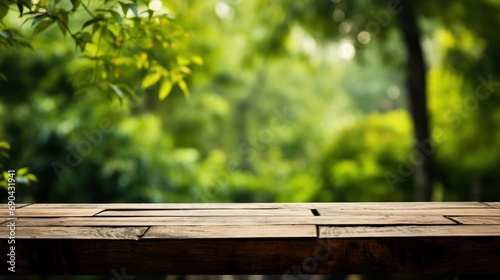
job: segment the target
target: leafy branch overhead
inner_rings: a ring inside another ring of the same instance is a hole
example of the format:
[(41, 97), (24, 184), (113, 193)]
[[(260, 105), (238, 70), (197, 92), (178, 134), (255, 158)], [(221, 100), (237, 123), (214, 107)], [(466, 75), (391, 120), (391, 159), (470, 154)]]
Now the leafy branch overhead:
[[(193, 64), (203, 64), (201, 57), (189, 54), (186, 46), (190, 35), (182, 29), (168, 9), (160, 7), (150, 8), (148, 0), (120, 1), (42, 0), (37, 1), (25, 0), (8, 0), (0, 2), (0, 43), (6, 47), (25, 47), (32, 48), (30, 41), (20, 30), (20, 25), (16, 28), (9, 27), (6, 19), (9, 13), (18, 13), (22, 21), (21, 26), (29, 25), (33, 37), (53, 26), (57, 26), (62, 36), (70, 37), (75, 44), (75, 52), (80, 52), (84, 60), (80, 62), (73, 78), (77, 92), (87, 91), (100, 92), (118, 97), (121, 101), (124, 97), (135, 97), (135, 91), (157, 91), (159, 100), (165, 99), (174, 86), (178, 86), (185, 96), (190, 96), (186, 80)], [(137, 77), (142, 77), (142, 84), (131, 84)], [(0, 79), (9, 79), (0, 73)]]

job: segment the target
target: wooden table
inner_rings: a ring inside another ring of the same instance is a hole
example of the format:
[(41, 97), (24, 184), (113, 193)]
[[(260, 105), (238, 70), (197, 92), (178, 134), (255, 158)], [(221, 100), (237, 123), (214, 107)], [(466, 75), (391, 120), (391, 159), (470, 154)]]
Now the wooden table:
[[(396, 202), (392, 203), (332, 203), (178, 204), (39, 204), (17, 205), (15, 225), (15, 274), (70, 274), (74, 275), (93, 274), (107, 275), (180, 274), (278, 274), (288, 278), (305, 278), (304, 274), (422, 273), (450, 274), (489, 273), (500, 274), (500, 203), (460, 202), (411, 203)], [(11, 275), (6, 260), (11, 246), (7, 242), (10, 233), (7, 206), (3, 204), (0, 213), (2, 226), (0, 230), (1, 274)]]

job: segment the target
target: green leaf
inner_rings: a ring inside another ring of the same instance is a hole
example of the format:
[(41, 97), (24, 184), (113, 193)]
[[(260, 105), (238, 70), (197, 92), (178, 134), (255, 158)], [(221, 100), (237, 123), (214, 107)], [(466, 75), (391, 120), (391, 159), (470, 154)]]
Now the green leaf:
[(17, 43), (15, 44), (25, 47), (29, 47), (27, 48), (33, 49), (33, 48), (29, 42), (29, 41), (23, 38), (16, 38), (15, 40), (14, 38), (14, 43)]
[(92, 37), (90, 33), (86, 32), (83, 32), (77, 37), (81, 40), (87, 42), (87, 43), (92, 42)]
[(38, 178), (33, 174), (29, 173), (31, 174), (27, 174), (25, 177), (30, 181), (33, 182), (36, 182), (34, 183), (38, 182)]
[(33, 26), (42, 20), (48, 17), (48, 14), (47, 13), (43, 13), (43, 14), (38, 15), (33, 18), (33, 21), (31, 26)]
[(8, 10), (8, 6), (0, 5), (0, 22), (8, 12), (9, 8)]
[(64, 11), (59, 12), (57, 18), (58, 18), (57, 22), (60, 29), (64, 36), (66, 36), (67, 31), (68, 19), (68, 14), (67, 12), (63, 10)]
[(188, 87), (185, 81), (184, 80), (180, 80), (178, 83), (179, 86), (186, 98), (189, 98), (190, 96), (189, 88)]
[(158, 72), (153, 72), (146, 75), (142, 82), (142, 88), (145, 89), (149, 88), (150, 87), (158, 82), (162, 76), (162, 73)]
[(132, 10), (136, 17), (140, 16), (139, 15), (138, 11), (135, 5), (131, 3), (128, 3), (127, 6), (128, 6), (130, 10)]
[(112, 10), (109, 11), (110, 13), (113, 17), (119, 26), (120, 24), (121, 26), (122, 19), (121, 15), (117, 12)]
[(16, 175), (20, 176), (24, 176), (22, 175), (28, 174), (29, 170), (29, 168), (25, 167), (20, 169), (16, 172)]
[(74, 12), (78, 9), (79, 6), (81, 1), (79, 0), (71, 0), (71, 3), (73, 6), (71, 11)]
[(113, 43), (116, 42), (117, 39), (114, 33), (109, 29), (107, 25), (104, 25), (101, 30), (103, 37), (107, 39), (108, 41)]
[(153, 17), (154, 13), (154, 11), (149, 9), (141, 13), (147, 13), (148, 14), (148, 18), (151, 19)]
[(2, 73), (0, 71), (0, 79), (5, 80), (3, 81), (7, 81), (7, 77)]
[(81, 51), (84, 51), (87, 44), (87, 43), (92, 42), (92, 36), (87, 32), (83, 32), (79, 34), (76, 39), (76, 44), (80, 47)]
[(160, 101), (165, 99), (169, 94), (171, 92), (172, 86), (172, 81), (168, 79), (164, 79), (160, 87), (159, 93), (158, 97)]
[(98, 24), (94, 24), (93, 23), (92, 28), (91, 34), (94, 35), (97, 31), (99, 28), (104, 29), (105, 29), (105, 26), (107, 25), (103, 25), (102, 27)]
[(194, 63), (199, 65), (203, 65), (204, 61), (202, 57), (198, 56), (195, 56), (191, 58), (192, 62), (194, 62)]
[(186, 58), (181, 56), (177, 56), (176, 61), (177, 59), (177, 63), (181, 66), (185, 66), (189, 65), (190, 61), (190, 60)]
[(4, 151), (0, 151), (0, 155), (1, 155), (6, 158), (10, 158), (10, 157), (8, 153)]
[(84, 23), (81, 29), (82, 30), (86, 27), (90, 25), (103, 20), (104, 19), (101, 15), (100, 17), (97, 17), (89, 20)]
[(23, 5), (21, 3), (17, 3), (18, 8), (20, 13), (20, 16), (18, 17), (22, 17), (23, 13)]
[(129, 8), (128, 5), (122, 2), (119, 2), (120, 5), (122, 9), (123, 14), (125, 17), (127, 13)]
[(0, 141), (0, 148), (9, 149), (11, 148), (9, 147), (11, 147), (9, 143), (5, 141)]
[(54, 23), (52, 20), (45, 20), (41, 22), (36, 26), (34, 32), (33, 30), (33, 35), (35, 35), (43, 31), (48, 28), (48, 27)]

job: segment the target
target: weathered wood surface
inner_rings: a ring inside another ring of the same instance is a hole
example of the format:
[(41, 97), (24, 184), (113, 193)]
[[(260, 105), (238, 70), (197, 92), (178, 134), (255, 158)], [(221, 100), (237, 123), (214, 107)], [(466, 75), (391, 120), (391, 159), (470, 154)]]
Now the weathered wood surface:
[[(68, 217), (72, 216), (77, 217), (86, 217), (95, 215), (106, 209), (101, 208), (91, 209), (40, 209), (22, 208), (20, 209), (16, 209), (15, 214), (16, 217)], [(4, 218), (5, 217), (10, 217), (8, 209), (0, 209), (0, 217)]]
[(481, 226), (465, 225), (457, 227), (443, 226), (393, 226), (387, 227), (373, 226), (369, 227), (365, 226), (345, 227), (319, 226), (319, 238), (335, 238), (339, 237), (346, 238), (373, 237), (466, 237), (481, 236), (500, 237), (500, 225), (487, 225)]
[[(17, 205), (15, 213), (16, 255), (16, 274), (97, 274), (113, 276), (113, 271), (121, 274), (123, 267), (128, 275), (155, 274), (280, 274), (287, 278), (300, 278), (297, 274), (307, 274), (400, 273), (470, 274), (500, 274), (500, 202), (459, 202), (413, 203), (398, 202), (394, 203), (303, 203), (179, 204), (171, 203), (149, 204), (37, 204)], [(5, 204), (0, 207), (0, 230), (1, 274), (8, 275), (6, 255), (9, 251), (8, 239), (13, 221)]]
[(447, 218), (455, 220), (458, 223), (468, 225), (483, 225), (481, 224), (490, 225), (500, 225), (500, 216), (450, 216)]
[(165, 238), (169, 239), (200, 238), (273, 238), (308, 237), (313, 238), (317, 237), (317, 231), (315, 225), (261, 225), (257, 227), (252, 225), (227, 225), (222, 227), (213, 225), (198, 225), (194, 226), (154, 226), (142, 237), (145, 239), (154, 239)]
[[(148, 227), (63, 227), (65, 228), (57, 227), (21, 227), (16, 233), (16, 238), (19, 239), (116, 239), (121, 239), (125, 240), (130, 239), (138, 240), (148, 229)], [(0, 230), (0, 236), (8, 236), (10, 230), (6, 227), (2, 227)]]
[(224, 216), (233, 217), (235, 216), (240, 217), (249, 216), (247, 217), (266, 216), (313, 216), (313, 213), (308, 209), (193, 209), (185, 210), (171, 209), (169, 210), (110, 210), (101, 212), (96, 216), (103, 216), (132, 217), (130, 216), (149, 217), (157, 216), (166, 217), (211, 217)]
[(182, 225), (186, 226), (193, 225), (216, 225), (220, 226), (229, 225), (251, 225), (255, 226), (264, 225), (378, 225), (382, 226), (387, 225), (398, 225), (405, 224), (409, 225), (418, 224), (455, 224), (457, 223), (445, 217), (436, 215), (434, 216), (370, 216), (311, 216), (310, 217), (286, 216), (258, 216), (254, 217), (242, 216), (225, 216), (219, 217), (215, 216), (207, 217), (174, 217), (170, 216), (160, 217), (109, 217), (105, 216), (93, 217), (75, 217), (53, 218), (18, 218), (17, 225), (21, 227), (29, 226), (34, 227), (61, 226), (155, 226)]
[(500, 208), (500, 202), (490, 202), (485, 204), (498, 208)]

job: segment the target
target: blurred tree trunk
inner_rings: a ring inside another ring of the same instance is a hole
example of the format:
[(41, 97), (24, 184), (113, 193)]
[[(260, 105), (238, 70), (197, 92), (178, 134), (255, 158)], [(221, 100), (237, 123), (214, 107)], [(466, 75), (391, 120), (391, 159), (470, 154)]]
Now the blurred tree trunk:
[[(400, 16), (400, 27), (404, 43), (407, 50), (407, 60), (406, 83), (411, 117), (414, 129), (415, 142), (414, 151), (424, 157), (419, 162), (415, 162), (415, 172), (416, 186), (415, 199), (418, 201), (429, 201), (432, 199), (433, 185), (433, 159), (432, 155), (434, 147), (430, 148), (430, 143), (429, 118), (427, 109), (426, 86), (426, 68), (422, 48), (420, 41), (420, 31), (417, 24), (413, 8), (413, 2), (406, 2)], [(429, 148), (422, 148), (422, 144), (428, 147)]]

